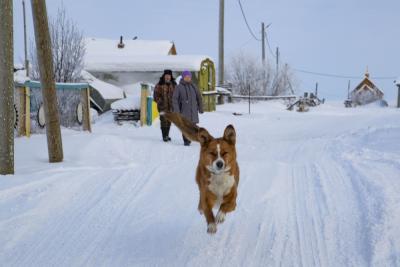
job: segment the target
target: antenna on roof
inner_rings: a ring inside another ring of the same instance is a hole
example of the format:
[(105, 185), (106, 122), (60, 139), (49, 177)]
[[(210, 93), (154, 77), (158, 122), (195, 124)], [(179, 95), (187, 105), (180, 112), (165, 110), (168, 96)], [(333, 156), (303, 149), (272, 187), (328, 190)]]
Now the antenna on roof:
[(122, 47), (123, 49), (125, 45), (124, 45), (123, 41), (123, 37), (121, 34), (120, 38), (120, 42), (118, 44), (118, 48), (122, 49)]

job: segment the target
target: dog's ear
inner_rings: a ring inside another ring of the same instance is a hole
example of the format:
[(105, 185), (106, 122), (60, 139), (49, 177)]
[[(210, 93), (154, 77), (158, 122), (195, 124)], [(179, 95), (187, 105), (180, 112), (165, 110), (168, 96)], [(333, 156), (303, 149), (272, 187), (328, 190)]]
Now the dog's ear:
[(228, 125), (225, 129), (223, 137), (224, 140), (231, 144), (235, 145), (236, 141), (236, 132), (233, 126), (232, 125)]
[(200, 128), (198, 134), (198, 138), (201, 145), (202, 146), (206, 145), (207, 144), (214, 139), (209, 133), (206, 129), (202, 128)]

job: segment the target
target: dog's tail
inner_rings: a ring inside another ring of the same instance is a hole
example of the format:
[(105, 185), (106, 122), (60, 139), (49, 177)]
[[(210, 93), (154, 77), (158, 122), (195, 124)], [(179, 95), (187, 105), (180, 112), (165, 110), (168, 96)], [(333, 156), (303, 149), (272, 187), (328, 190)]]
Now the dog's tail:
[(161, 112), (160, 115), (165, 117), (168, 120), (178, 127), (185, 136), (187, 138), (193, 141), (199, 142), (198, 134), (200, 128), (195, 124), (189, 120), (187, 119), (179, 113), (174, 112), (170, 112), (166, 111), (168, 112)]

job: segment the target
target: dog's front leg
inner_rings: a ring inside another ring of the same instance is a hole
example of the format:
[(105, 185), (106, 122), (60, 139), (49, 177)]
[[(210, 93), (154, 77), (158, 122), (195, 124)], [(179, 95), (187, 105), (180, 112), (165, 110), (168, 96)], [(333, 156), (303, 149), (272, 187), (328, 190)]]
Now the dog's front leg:
[(206, 206), (204, 209), (204, 213), (207, 223), (207, 231), (209, 234), (213, 234), (216, 233), (217, 229), (217, 228), (214, 215), (212, 209), (215, 200), (208, 198), (206, 201)]
[(224, 197), (224, 201), (222, 205), (221, 205), (216, 217), (216, 222), (219, 224), (223, 223), (225, 220), (226, 213), (231, 212), (236, 209), (236, 202), (237, 192), (236, 188), (232, 188), (231, 192), (226, 196)]

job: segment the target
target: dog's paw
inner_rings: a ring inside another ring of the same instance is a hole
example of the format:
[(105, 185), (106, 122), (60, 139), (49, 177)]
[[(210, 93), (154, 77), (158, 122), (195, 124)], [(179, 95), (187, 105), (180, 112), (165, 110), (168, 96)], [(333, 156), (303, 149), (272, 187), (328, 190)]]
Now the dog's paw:
[(217, 230), (217, 225), (214, 223), (210, 223), (209, 225), (208, 223), (207, 232), (207, 233), (211, 234), (215, 234)]
[(216, 221), (218, 224), (222, 224), (225, 220), (226, 214), (224, 212), (220, 211), (219, 210), (216, 216)]

